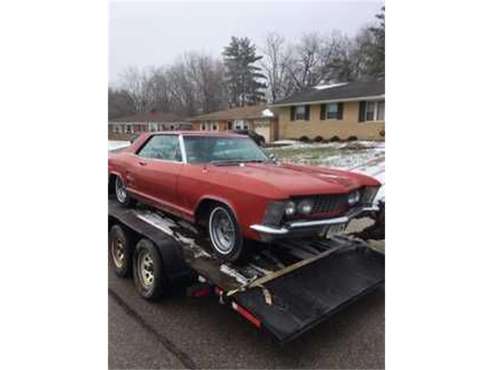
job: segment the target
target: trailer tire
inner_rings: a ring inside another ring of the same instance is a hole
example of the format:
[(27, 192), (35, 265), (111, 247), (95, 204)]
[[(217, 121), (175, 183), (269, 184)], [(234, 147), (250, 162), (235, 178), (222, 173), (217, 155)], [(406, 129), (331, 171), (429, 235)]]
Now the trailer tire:
[(109, 234), (108, 243), (109, 256), (113, 270), (118, 277), (127, 277), (130, 275), (132, 264), (132, 254), (131, 239), (128, 234), (120, 225), (113, 225), (110, 230)]
[(155, 245), (155, 244), (148, 239), (143, 238), (137, 243), (133, 257), (133, 275), (134, 283), (138, 292), (144, 299), (154, 301), (162, 297), (168, 284), (160, 254)]

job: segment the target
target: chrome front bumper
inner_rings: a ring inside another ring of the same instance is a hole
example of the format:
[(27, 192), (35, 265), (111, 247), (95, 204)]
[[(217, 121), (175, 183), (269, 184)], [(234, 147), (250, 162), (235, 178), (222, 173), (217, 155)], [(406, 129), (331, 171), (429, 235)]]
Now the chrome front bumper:
[(351, 210), (344, 216), (334, 218), (317, 220), (307, 221), (295, 221), (287, 223), (278, 227), (258, 224), (250, 225), (250, 228), (262, 234), (267, 234), (273, 237), (277, 236), (281, 236), (305, 229), (321, 228), (332, 225), (343, 224), (347, 224), (352, 219), (364, 213), (371, 212), (380, 210), (377, 205), (370, 205), (368, 206), (362, 206)]

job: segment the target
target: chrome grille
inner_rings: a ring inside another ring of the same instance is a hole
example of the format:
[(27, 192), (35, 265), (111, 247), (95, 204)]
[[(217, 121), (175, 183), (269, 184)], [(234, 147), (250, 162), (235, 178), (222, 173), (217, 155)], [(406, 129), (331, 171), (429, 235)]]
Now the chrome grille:
[(319, 195), (314, 198), (315, 202), (314, 206), (312, 210), (311, 214), (325, 214), (327, 213), (332, 214), (336, 214), (345, 210), (348, 208), (347, 199), (347, 194), (341, 194), (339, 195)]

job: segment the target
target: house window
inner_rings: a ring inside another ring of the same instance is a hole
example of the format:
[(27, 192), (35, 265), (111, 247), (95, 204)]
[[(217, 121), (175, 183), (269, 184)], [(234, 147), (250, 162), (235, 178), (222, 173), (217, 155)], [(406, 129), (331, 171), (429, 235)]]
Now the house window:
[(338, 104), (336, 103), (330, 103), (326, 105), (326, 118), (329, 119), (337, 119), (338, 117)]
[(234, 126), (235, 130), (248, 130), (249, 128), (249, 123), (244, 120), (235, 120), (234, 122)]
[(213, 128), (212, 126), (213, 131), (217, 131), (218, 129), (217, 125), (215, 124), (213, 124)]
[(385, 101), (380, 101), (378, 102), (377, 111), (377, 120), (384, 120), (385, 112)]
[(382, 101), (368, 101), (360, 103), (360, 121), (383, 121), (385, 118), (385, 101), (381, 100)]
[(126, 125), (126, 133), (132, 133), (132, 126), (130, 125)]
[(310, 119), (310, 105), (300, 105), (296, 106), (291, 106), (290, 109), (290, 120), (293, 121), (298, 120), (302, 120), (309, 121)]
[(375, 120), (375, 115), (376, 111), (375, 106), (376, 105), (375, 102), (367, 102), (366, 104), (365, 119), (366, 121), (370, 121)]
[(297, 106), (295, 110), (295, 120), (304, 120), (305, 118), (305, 116), (306, 106)]

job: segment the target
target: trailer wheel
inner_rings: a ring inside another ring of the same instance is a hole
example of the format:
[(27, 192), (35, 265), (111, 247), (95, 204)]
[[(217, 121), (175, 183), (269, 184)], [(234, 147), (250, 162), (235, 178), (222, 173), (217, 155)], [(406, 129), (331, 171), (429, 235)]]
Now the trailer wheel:
[(109, 242), (109, 254), (113, 270), (118, 276), (122, 277), (126, 277), (130, 274), (131, 268), (131, 250), (130, 239), (126, 232), (124, 231), (122, 227), (118, 225), (114, 225), (111, 229), (109, 235), (108, 244)]
[(160, 254), (159, 253), (155, 245), (150, 240), (143, 238), (137, 243), (133, 257), (133, 279), (138, 292), (142, 297), (148, 300), (156, 300), (162, 297), (167, 283)]

